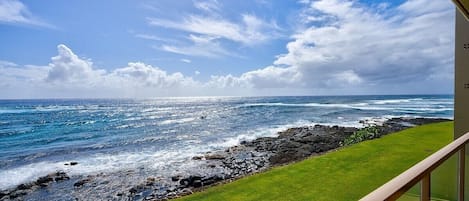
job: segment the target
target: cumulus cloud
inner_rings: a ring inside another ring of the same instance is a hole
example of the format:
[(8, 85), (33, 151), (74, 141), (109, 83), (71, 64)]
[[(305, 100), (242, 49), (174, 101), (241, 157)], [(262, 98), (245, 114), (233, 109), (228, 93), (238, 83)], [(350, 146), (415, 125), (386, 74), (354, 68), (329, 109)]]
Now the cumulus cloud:
[(51, 58), (51, 62), (49, 65), (51, 68), (46, 79), (48, 81), (52, 82), (57, 81), (66, 82), (70, 82), (90, 80), (93, 81), (97, 79), (100, 75), (106, 72), (103, 70), (94, 70), (92, 66), (93, 64), (91, 61), (82, 59), (73, 53), (67, 46), (61, 44), (57, 46), (58, 51), (58, 55)]
[(270, 66), (265, 68), (247, 72), (237, 77), (232, 75), (212, 76), (210, 81), (205, 85), (211, 88), (233, 88), (256, 89), (275, 89), (282, 88), (297, 87), (301, 86), (300, 80), (302, 80), (302, 76), (296, 69), (292, 68), (283, 68), (272, 66)]
[(190, 77), (185, 77), (182, 73), (178, 72), (171, 74), (167, 73), (167, 72), (156, 67), (139, 62), (130, 62), (127, 67), (120, 68), (113, 71), (109, 76), (129, 84), (136, 86), (144, 86), (160, 88), (173, 89), (178, 87), (182, 87), (189, 86), (195, 83)]
[(23, 24), (39, 26), (48, 27), (52, 27), (52, 26), (40, 20), (33, 16), (27, 7), (21, 2), (17, 0), (0, 0), (0, 22), (6, 23), (17, 24)]
[[(14, 93), (20, 88), (23, 93), (47, 92), (50, 98), (68, 92), (72, 95), (79, 91), (86, 97), (138, 97), (208, 95), (278, 95), (301, 94), (365, 94), (420, 93), (451, 93), (453, 81), (454, 43), (453, 33), (454, 8), (449, 2), (442, 0), (429, 1), (417, 0), (409, 0), (398, 6), (381, 5), (387, 7), (385, 12), (379, 9), (380, 5), (368, 6), (351, 0), (329, 0), (307, 1), (303, 0), (304, 9), (299, 16), (298, 22), (305, 23), (291, 35), (291, 41), (287, 43), (285, 54), (278, 55), (271, 65), (236, 75), (229, 74), (213, 75), (206, 81), (202, 82), (178, 72), (170, 73), (158, 67), (139, 62), (130, 62), (126, 66), (107, 72), (94, 66), (91, 60), (79, 57), (64, 45), (58, 45), (58, 55), (52, 58), (48, 66), (23, 66), (0, 60), (0, 88), (4, 94)], [(262, 21), (252, 15), (240, 15), (243, 19), (242, 32), (238, 25), (224, 20), (214, 22), (227, 25), (226, 29), (234, 32), (226, 32), (215, 27), (205, 26), (212, 19), (198, 16), (179, 22), (164, 20), (156, 20), (154, 25), (184, 30), (190, 33), (187, 38), (192, 42), (192, 46), (167, 45), (160, 47), (168, 51), (186, 55), (193, 55), (195, 51), (200, 56), (231, 55), (219, 44), (219, 40), (229, 40), (243, 43), (262, 29)], [(206, 6), (206, 9), (216, 12), (216, 7)], [(204, 10), (203, 5), (199, 5), (199, 9)], [(197, 70), (193, 76), (201, 74)]]
[[(297, 31), (292, 37), (292, 41), (287, 44), (287, 53), (279, 56), (274, 62), (274, 66), (246, 73), (236, 79), (247, 80), (254, 87), (276, 86), (297, 87), (304, 87), (312, 89), (352, 89), (348, 92), (365, 93), (370, 86), (377, 88), (392, 85), (401, 85), (414, 83), (423, 87), (433, 85), (439, 86), (440, 91), (451, 91), (453, 69), (453, 31), (452, 23), (447, 23), (454, 21), (454, 11), (452, 5), (445, 1), (434, 1), (410, 0), (394, 8), (389, 8), (388, 13), (381, 13), (372, 8), (359, 4), (355, 1), (343, 0), (322, 0), (318, 1), (302, 1), (309, 5), (302, 14), (303, 19), (315, 19), (302, 21), (306, 23), (306, 28)], [(253, 79), (241, 79), (249, 76)], [(296, 81), (287, 82), (288, 78)], [(413, 87), (414, 90), (423, 90)]]
[[(144, 97), (148, 97), (178, 95), (181, 93), (189, 92), (200, 84), (192, 79), (191, 77), (185, 76), (180, 72), (170, 73), (159, 68), (140, 62), (130, 62), (124, 67), (118, 68), (109, 72), (95, 67), (89, 59), (80, 58), (69, 48), (65, 45), (61, 44), (57, 46), (58, 55), (51, 58), (50, 64), (46, 66), (35, 66), (29, 65), (23, 66), (7, 61), (0, 61), (0, 88), (3, 93), (2, 97), (21, 97), (25, 98), (38, 97)], [(189, 90), (185, 91), (187, 87), (191, 87)]]

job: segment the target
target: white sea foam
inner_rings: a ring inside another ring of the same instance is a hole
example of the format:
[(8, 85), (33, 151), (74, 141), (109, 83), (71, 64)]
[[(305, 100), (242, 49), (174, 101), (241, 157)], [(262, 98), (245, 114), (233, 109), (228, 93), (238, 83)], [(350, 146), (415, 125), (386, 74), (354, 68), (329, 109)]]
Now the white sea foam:
[(85, 109), (85, 106), (71, 106), (53, 105), (49, 105), (47, 106), (37, 106), (33, 108), (0, 108), (0, 114), (15, 114), (24, 113), (43, 112), (63, 111), (65, 110), (80, 110)]
[(171, 119), (162, 121), (157, 124), (161, 125), (176, 124), (180, 124), (190, 122), (195, 120), (197, 118), (190, 117), (192, 118), (187, 118), (175, 119)]
[(63, 169), (62, 164), (56, 163), (39, 162), (39, 163), (30, 164), (23, 166), (11, 169), (4, 170), (0, 170), (0, 189), (4, 189), (11, 188), (22, 183), (30, 182), (36, 180), (38, 177), (47, 175), (47, 174)]
[(381, 107), (371, 106), (367, 103), (361, 103), (343, 104), (323, 103), (302, 103), (298, 104), (280, 103), (255, 103), (253, 104), (246, 104), (242, 105), (242, 107), (263, 106), (276, 106), (297, 107), (310, 107), (331, 108), (341, 108), (350, 109), (369, 110), (392, 110), (392, 108)]
[(39, 162), (4, 170), (0, 170), (0, 190), (5, 189), (12, 188), (20, 184), (34, 181), (40, 177), (58, 171), (65, 171), (69, 176), (80, 175), (90, 175), (100, 173), (109, 173), (124, 170), (133, 170), (144, 167), (155, 172), (170, 171), (177, 165), (178, 169), (184, 168), (183, 166), (191, 167), (191, 159), (194, 155), (206, 152), (210, 150), (201, 146), (190, 146), (183, 149), (175, 150), (168, 150), (154, 151), (150, 150), (137, 152), (127, 152), (112, 154), (96, 154), (90, 157), (73, 159), (79, 164), (72, 166), (65, 166), (68, 161), (50, 162)]
[[(312, 107), (333, 108), (356, 109), (361, 110), (382, 111), (411, 112), (418, 112), (422, 113), (435, 112), (439, 112), (454, 111), (453, 107), (449, 106), (444, 106), (441, 104), (451, 104), (451, 102), (446, 102), (432, 103), (431, 101), (423, 103), (421, 98), (417, 98), (413, 99), (394, 99), (386, 100), (372, 101), (372, 104), (366, 103), (337, 104), (327, 103), (301, 103), (297, 104), (283, 103), (259, 103), (245, 104), (241, 107), (266, 106), (266, 107), (273, 106), (298, 107)], [(411, 104), (409, 103), (414, 102)], [(408, 104), (401, 104), (406, 103)]]
[(27, 109), (0, 109), (0, 114), (16, 114), (30, 112), (33, 110)]
[(380, 100), (372, 101), (374, 105), (375, 104), (381, 104), (379, 105), (386, 104), (390, 104), (407, 103), (417, 101), (421, 101), (424, 99), (420, 98), (413, 98), (411, 99), (390, 99)]
[(311, 125), (311, 122), (301, 120), (291, 124), (279, 125), (268, 127), (259, 128), (245, 132), (245, 133), (223, 139), (217, 142), (215, 142), (209, 145), (209, 147), (211, 147), (215, 149), (226, 148), (237, 145), (244, 141), (251, 141), (256, 139), (260, 137), (273, 137), (277, 136), (278, 132), (286, 130), (289, 128), (295, 127), (306, 126)]
[(356, 107), (361, 105), (349, 104), (338, 104), (318, 103), (251, 103), (249, 104), (244, 104), (240, 107), (246, 107), (265, 106), (276, 106), (303, 107), (320, 107), (339, 108), (351, 108)]
[(405, 112), (409, 111), (414, 112), (438, 112), (453, 111), (451, 99), (445, 100), (441, 100), (435, 101), (430, 99), (414, 98), (408, 99), (393, 99), (375, 100), (366, 102), (342, 104), (338, 103), (283, 103), (279, 102), (273, 103), (254, 103), (244, 104), (240, 107), (256, 107), (260, 106), (269, 107), (307, 107), (330, 108), (339, 108), (350, 109), (367, 110), (380, 111), (378, 110), (387, 111), (398, 111)]

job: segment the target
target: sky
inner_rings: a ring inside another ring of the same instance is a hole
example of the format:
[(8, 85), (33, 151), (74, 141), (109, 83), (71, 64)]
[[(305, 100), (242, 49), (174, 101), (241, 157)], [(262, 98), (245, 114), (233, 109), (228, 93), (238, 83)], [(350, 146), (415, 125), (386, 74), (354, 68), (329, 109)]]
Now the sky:
[(103, 0), (51, 0), (45, 1), (23, 0), (0, 0), (0, 99), (43, 98), (148, 98), (172, 96), (266, 96), (289, 95), (362, 95), (385, 94), (452, 94), (454, 78), (454, 27), (455, 9), (450, 0), (284, 0), (280, 1), (258, 0), (241, 1), (225, 0), (123, 0), (119, 1)]

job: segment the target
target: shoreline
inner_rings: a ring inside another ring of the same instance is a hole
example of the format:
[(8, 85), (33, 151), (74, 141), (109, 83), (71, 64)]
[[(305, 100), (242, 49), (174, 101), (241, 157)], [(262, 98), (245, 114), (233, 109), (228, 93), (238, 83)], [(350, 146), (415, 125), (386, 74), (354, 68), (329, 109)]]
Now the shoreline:
[[(34, 196), (39, 196), (43, 193), (54, 192), (61, 189), (65, 192), (61, 198), (84, 200), (88, 199), (99, 200), (162, 200), (175, 198), (191, 194), (221, 183), (227, 183), (249, 175), (260, 173), (275, 167), (303, 160), (314, 155), (320, 155), (341, 147), (344, 140), (358, 130), (358, 128), (350, 127), (317, 125), (292, 128), (279, 132), (276, 137), (261, 137), (251, 141), (245, 141), (224, 150), (210, 152), (195, 156), (191, 159), (198, 162), (199, 166), (192, 171), (183, 174), (169, 175), (159, 178), (142, 176), (135, 186), (130, 188), (109, 192), (105, 190), (112, 185), (109, 181), (120, 176), (133, 174), (131, 170), (108, 174), (104, 173), (87, 176), (69, 176), (64, 172), (56, 172), (40, 178), (35, 181), (19, 185), (15, 188), (0, 191), (0, 200), (11, 200), (34, 199)], [(380, 134), (371, 139), (419, 125), (446, 121), (450, 119), (418, 118), (400, 118), (386, 119), (381, 125), (375, 123), (371, 124), (378, 128)], [(107, 194), (95, 198), (97, 189)], [(365, 125), (367, 122), (359, 122)]]

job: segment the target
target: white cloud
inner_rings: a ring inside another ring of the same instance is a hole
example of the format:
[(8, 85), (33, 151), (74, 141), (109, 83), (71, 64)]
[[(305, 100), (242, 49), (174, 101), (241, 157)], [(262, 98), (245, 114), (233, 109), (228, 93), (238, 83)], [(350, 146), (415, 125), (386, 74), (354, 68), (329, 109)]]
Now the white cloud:
[(102, 74), (106, 72), (103, 70), (94, 70), (92, 66), (93, 64), (91, 61), (82, 59), (73, 53), (67, 46), (61, 44), (57, 46), (58, 51), (58, 55), (51, 58), (52, 61), (49, 65), (51, 68), (46, 79), (48, 81), (53, 82), (57, 81), (64, 82), (80, 82), (88, 80), (93, 81)]
[(454, 21), (453, 6), (448, 2), (441, 0), (429, 2), (418, 0), (410, 0), (398, 7), (390, 8), (389, 12), (394, 14), (383, 13), (349, 0), (322, 0), (311, 2), (299, 21), (309, 24), (305, 29), (301, 29), (292, 36), (293, 40), (287, 44), (287, 54), (279, 55), (274, 62), (274, 66), (248, 72), (238, 76), (212, 76), (211, 84), (215, 86), (228, 87), (245, 87), (257, 89), (271, 88), (284, 89), (306, 89), (311, 92), (323, 94), (345, 93), (349, 94), (376, 93), (451, 93), (453, 69), (453, 53), (454, 33), (450, 22)]
[(0, 60), (0, 67), (13, 67), (18, 66), (18, 65), (12, 62)]
[(201, 10), (212, 13), (217, 12), (220, 10), (220, 5), (217, 0), (211, 0), (209, 1), (194, 1), (194, 7)]
[(169, 52), (185, 55), (192, 56), (212, 57), (227, 56), (237, 56), (229, 51), (224, 49), (216, 37), (209, 36), (203, 35), (202, 36), (190, 35), (188, 39), (192, 41), (192, 45), (188, 46), (164, 45), (160, 47), (162, 48), (156, 47), (157, 48)]
[(192, 61), (188, 59), (181, 59), (180, 61), (184, 63), (191, 63)]
[(285, 68), (270, 66), (265, 68), (247, 72), (238, 77), (231, 75), (232, 74), (221, 76), (212, 76), (210, 81), (205, 85), (208, 86), (218, 88), (246, 88), (269, 89), (282, 88), (297, 87), (302, 85), (298, 81), (302, 80), (302, 75), (296, 69), (292, 68)]
[(142, 39), (157, 41), (168, 42), (172, 42), (175, 40), (163, 38), (153, 35), (145, 34), (136, 34), (135, 37)]
[(186, 77), (181, 73), (177, 72), (172, 74), (167, 73), (167, 72), (156, 67), (139, 62), (131, 63), (130, 62), (127, 67), (117, 69), (108, 76), (118, 80), (119, 82), (123, 82), (134, 86), (147, 87), (152, 87), (161, 88), (172, 89), (180, 87), (189, 86), (195, 83), (192, 78)]
[(241, 79), (250, 83), (256, 88), (287, 88), (292, 86), (297, 87), (301, 86), (301, 83), (297, 82), (302, 79), (302, 75), (294, 68), (283, 68), (272, 66), (270, 66), (265, 68), (248, 72), (241, 75)]
[[(223, 56), (233, 56), (236, 54), (227, 54), (228, 51), (225, 49), (224, 42), (228, 41), (237, 43), (244, 46), (252, 46), (263, 43), (279, 36), (280, 29), (275, 21), (268, 22), (252, 14), (240, 14), (239, 20), (229, 20), (224, 18), (220, 10), (220, 4), (216, 1), (195, 1), (193, 5), (203, 13), (195, 15), (196, 14), (183, 15), (181, 19), (173, 20), (154, 18), (147, 18), (148, 24), (154, 26), (163, 27), (183, 32), (189, 35), (189, 40), (190, 44), (179, 45), (169, 44), (163, 45), (161, 49), (169, 52), (186, 55), (210, 57)], [(207, 47), (201, 51), (201, 47)], [(208, 51), (213, 48), (216, 51)], [(203, 38), (203, 41), (198, 40)]]
[(342, 87), (349, 86), (347, 85), (353, 84), (351, 85), (360, 83), (363, 81), (361, 77), (358, 75), (352, 70), (347, 70), (345, 71), (335, 74), (333, 76), (334, 79), (328, 81), (330, 81), (329, 85), (342, 85)]
[(51, 58), (51, 63), (47, 66), (34, 66), (30, 65), (22, 66), (10, 62), (4, 61), (0, 61), (0, 89), (2, 98), (27, 98), (76, 97), (80, 98), (91, 97), (141, 97), (172, 96), (191, 92), (200, 85), (190, 77), (184, 76), (181, 72), (169, 73), (159, 68), (139, 62), (130, 62), (127, 66), (108, 72), (102, 69), (95, 68), (90, 60), (84, 59), (77, 56), (71, 49), (61, 43), (57, 47), (58, 51), (58, 55)]
[(0, 22), (15, 24), (23, 24), (39, 26), (48, 27), (52, 27), (52, 26), (40, 20), (33, 16), (26, 6), (21, 2), (17, 0), (0, 0)]
[[(27, 65), (22, 67), (19, 65), (12, 62), (5, 61), (1, 61), (0, 64), (0, 75), (2, 83), (3, 84), (13, 84), (18, 82), (22, 82), (39, 81), (45, 79), (47, 76), (47, 72), (50, 68), (47, 66), (39, 66)], [(8, 81), (13, 81), (11, 82)]]
[(274, 64), (287, 66), (296, 68), (303, 76), (303, 81), (308, 87), (325, 88), (342, 87), (347, 86), (356, 90), (364, 89), (372, 85), (386, 85), (410, 83), (417, 83), (423, 86), (429, 82), (438, 82), (442, 84), (441, 89), (451, 88), (451, 80), (434, 80), (442, 74), (449, 75), (453, 74), (452, 67), (454, 33), (452, 25), (454, 11), (451, 3), (443, 0), (433, 1), (410, 0), (396, 8), (389, 8), (388, 13), (397, 13), (392, 16), (376, 12), (370, 8), (358, 4), (354, 1), (342, 0), (323, 0), (312, 2), (307, 12), (309, 18), (316, 20), (320, 23), (314, 23), (307, 28), (293, 35), (293, 41), (287, 44), (287, 53), (278, 57)]
[(223, 38), (234, 41), (246, 43), (250, 41), (249, 37), (245, 34), (241, 33), (241, 27), (234, 23), (221, 19), (216, 19), (208, 17), (192, 15), (187, 17), (181, 22), (151, 18), (148, 19), (149, 24), (154, 26), (158, 26), (181, 30), (195, 34), (201, 34), (217, 38)]
[[(0, 61), (0, 89), (3, 97), (22, 92), (24, 97), (138, 97), (208, 95), (267, 95), (312, 94), (384, 94), (407, 93), (452, 93), (452, 86), (454, 57), (453, 52), (454, 34), (452, 24), (454, 20), (454, 7), (445, 0), (426, 1), (418, 0), (409, 0), (397, 7), (388, 6), (388, 13), (383, 13), (374, 6), (369, 7), (351, 0), (320, 0), (309, 2), (297, 22), (305, 22), (303, 28), (299, 28), (291, 37), (291, 41), (286, 45), (286, 54), (278, 55), (272, 65), (237, 75), (228, 74), (212, 75), (208, 81), (201, 82), (179, 72), (170, 73), (160, 68), (139, 62), (130, 62), (124, 67), (107, 72), (94, 66), (89, 59), (80, 58), (64, 45), (58, 45), (58, 55), (52, 58), (49, 66), (22, 66), (6, 61)], [(191, 18), (187, 21), (192, 27), (181, 28), (181, 23), (170, 21), (159, 21), (159, 26), (169, 26), (174, 28), (187, 29), (192, 46), (165, 45), (159, 48), (180, 54), (211, 57), (230, 54), (220, 45), (220, 40), (243, 41), (235, 38), (239, 35), (248, 38), (255, 34), (262, 22), (252, 15), (244, 15), (242, 20), (243, 32), (227, 33), (217, 29), (199, 31), (201, 25), (192, 24)], [(193, 75), (198, 76), (201, 72), (195, 71)]]

